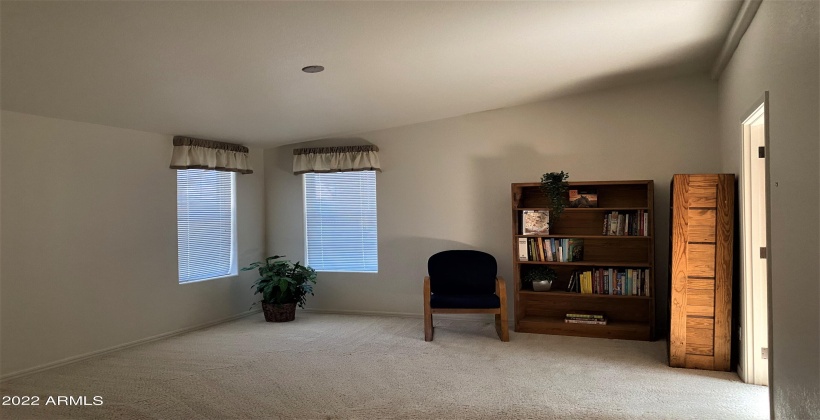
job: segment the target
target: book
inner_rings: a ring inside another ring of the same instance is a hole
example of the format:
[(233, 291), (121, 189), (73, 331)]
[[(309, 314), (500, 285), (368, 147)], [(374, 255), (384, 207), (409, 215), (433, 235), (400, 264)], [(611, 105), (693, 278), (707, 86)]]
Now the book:
[(617, 235), (617, 230), (618, 212), (614, 211), (609, 214), (609, 230), (608, 235), (612, 236), (613, 235)]
[(568, 262), (569, 260), (569, 247), (568, 249), (569, 242), (567, 238), (560, 239), (561, 243), (561, 250), (562, 262)]
[(598, 202), (597, 191), (590, 189), (569, 189), (569, 207), (574, 208), (594, 208), (598, 207)]
[(645, 289), (645, 285), (644, 270), (637, 269), (638, 285), (638, 295), (643, 296), (645, 296), (646, 291)]
[(591, 273), (588, 271), (586, 271), (581, 274), (582, 281), (583, 279), (582, 286), (582, 293), (588, 294), (592, 294), (592, 290)]
[(578, 276), (579, 280), (579, 289), (580, 293), (585, 294), (587, 293), (585, 272), (579, 272)]
[(555, 261), (554, 258), (552, 248), (548, 238), (543, 238), (543, 245), (545, 249), (545, 253), (546, 261), (550, 261), (551, 262)]
[(566, 314), (566, 318), (577, 318), (600, 319), (605, 319), (605, 315), (602, 313), (593, 312), (585, 311), (574, 311)]
[(626, 287), (624, 287), (624, 295), (628, 296), (632, 295), (632, 270), (628, 268), (624, 271), (624, 277), (626, 277)]
[(527, 242), (527, 238), (518, 238), (518, 257), (519, 261), (528, 261)]
[(571, 275), (569, 283), (567, 289), (568, 292), (581, 293), (580, 284), (580, 271), (574, 271)]
[(587, 319), (574, 319), (566, 318), (565, 323), (583, 324), (596, 325), (607, 325), (607, 320)]
[(624, 215), (624, 236), (628, 236), (632, 233), (630, 233), (629, 213), (628, 213)]
[(651, 296), (651, 292), (649, 286), (648, 288), (649, 282), (649, 269), (644, 269), (643, 279), (644, 281), (644, 287), (645, 293), (644, 291), (644, 296)]
[(643, 227), (643, 220), (645, 212), (644, 210), (639, 210), (638, 215), (637, 222), (638, 220), (637, 235), (640, 236), (645, 236), (645, 233)]
[(606, 294), (606, 291), (604, 286), (603, 277), (603, 273), (602, 269), (599, 268), (594, 271), (595, 275), (596, 285), (598, 290), (597, 293), (602, 294)]
[(529, 243), (530, 259), (530, 261), (538, 261), (538, 251), (535, 247), (535, 241), (532, 240), (532, 238), (528, 238), (530, 239), (527, 239), (527, 243)]
[(568, 257), (567, 261), (572, 262), (583, 261), (584, 249), (584, 240), (579, 238), (569, 238), (567, 242), (568, 242)]
[(607, 268), (606, 273), (606, 277), (607, 281), (609, 284), (609, 294), (614, 296), (615, 292), (615, 275), (612, 269), (611, 268)]
[(523, 216), (522, 225), (523, 226), (522, 233), (524, 235), (549, 235), (549, 211), (545, 210), (523, 210), (522, 212)]
[(644, 212), (643, 217), (643, 236), (649, 236), (649, 228), (648, 213)]

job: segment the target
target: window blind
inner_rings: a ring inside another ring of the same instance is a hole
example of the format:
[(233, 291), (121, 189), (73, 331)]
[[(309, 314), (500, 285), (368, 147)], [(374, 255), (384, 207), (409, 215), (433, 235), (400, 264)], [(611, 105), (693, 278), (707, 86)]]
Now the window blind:
[(307, 250), (307, 264), (318, 271), (355, 272), (378, 272), (376, 198), (376, 176), (374, 171), (357, 171), (355, 172), (313, 173), (304, 173)]
[(234, 220), (234, 182), (235, 176), (233, 172), (191, 169), (177, 171), (178, 256), (179, 260), (179, 282), (181, 283), (236, 274)]

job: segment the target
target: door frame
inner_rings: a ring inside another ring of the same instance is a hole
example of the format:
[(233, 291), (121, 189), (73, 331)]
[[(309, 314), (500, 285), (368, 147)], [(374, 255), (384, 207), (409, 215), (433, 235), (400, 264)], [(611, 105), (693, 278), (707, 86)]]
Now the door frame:
[[(744, 118), (741, 122), (741, 173), (739, 182), (741, 262), (740, 267), (741, 316), (740, 351), (742, 355), (738, 368), (738, 374), (745, 383), (762, 384), (759, 378), (761, 366), (755, 366), (756, 354), (755, 339), (755, 331), (765, 328), (767, 332), (769, 353), (767, 367), (767, 378), (770, 385), (772, 380), (771, 287), (771, 250), (767, 243), (770, 236), (770, 196), (768, 192), (770, 181), (770, 149), (769, 124), (770, 108), (767, 90), (744, 114)], [(767, 242), (766, 246), (767, 274), (766, 286), (767, 292), (766, 302), (754, 302), (754, 290), (750, 290), (751, 285), (747, 275), (748, 269), (760, 255), (756, 256), (751, 241), (751, 219), (752, 215), (750, 199), (751, 183), (750, 177), (751, 169), (749, 164), (755, 152), (750, 144), (751, 136), (751, 123), (757, 121), (761, 116), (764, 120), (765, 176), (764, 187), (766, 191), (765, 210), (766, 232)], [(752, 308), (755, 303), (767, 305), (767, 326), (756, 325)]]

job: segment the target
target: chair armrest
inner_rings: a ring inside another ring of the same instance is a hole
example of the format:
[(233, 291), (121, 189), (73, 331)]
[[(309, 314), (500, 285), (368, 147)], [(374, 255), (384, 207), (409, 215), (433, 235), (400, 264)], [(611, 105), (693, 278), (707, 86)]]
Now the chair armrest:
[(423, 288), (423, 292), (425, 305), (429, 306), (430, 298), (431, 295), (430, 278), (429, 276), (425, 276), (424, 279)]
[(506, 283), (505, 279), (501, 276), (500, 275), (496, 277), (496, 294), (502, 301), (506, 301)]

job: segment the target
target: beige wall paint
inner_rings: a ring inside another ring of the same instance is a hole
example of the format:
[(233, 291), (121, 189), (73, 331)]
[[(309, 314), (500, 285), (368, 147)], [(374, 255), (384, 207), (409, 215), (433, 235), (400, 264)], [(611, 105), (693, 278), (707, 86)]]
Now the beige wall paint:
[[(700, 75), (627, 87), (358, 135), (358, 142), (370, 142), (379, 146), (383, 172), (377, 176), (379, 247), (379, 274), (320, 273), (315, 296), (308, 299), (309, 309), (412, 314), (422, 314), (421, 284), (428, 257), (440, 249), (471, 248), (488, 251), (498, 259), (500, 273), (512, 282), (510, 183), (539, 181), (542, 173), (563, 170), (570, 173), (570, 180), (606, 180), (651, 179), (656, 181), (656, 251), (659, 325), (666, 331), (669, 184), (673, 173), (716, 172), (720, 167), (718, 152), (716, 84)], [(301, 176), (291, 175), (292, 149), (305, 144), (265, 150), (269, 253), (283, 253), (295, 259), (304, 259), (304, 229)], [(308, 144), (332, 144), (332, 140)]]
[(817, 263), (820, 252), (819, 218), (820, 210), (820, 159), (820, 130), (818, 123), (820, 92), (818, 62), (820, 56), (818, 23), (820, 14), (817, 1), (764, 1), (719, 81), (719, 99), (722, 161), (723, 171), (741, 173), (741, 122), (765, 91), (769, 91), (769, 123), (770, 142), (769, 159), (770, 237), (768, 241), (771, 272), (771, 316), (772, 326), (770, 360), (773, 372), (770, 382), (773, 398), (772, 410), (776, 418), (820, 418), (820, 307), (818, 303), (820, 270)]
[[(179, 285), (177, 272), (176, 217), (176, 173), (168, 168), (171, 152), (171, 136), (68, 121), (3, 111), (2, 116), (2, 258), (0, 294), (2, 358), (0, 368), (4, 375), (180, 329), (196, 326), (246, 312), (251, 304), (250, 275)], [(238, 257), (240, 266), (260, 258), (264, 252), (264, 173), (261, 149), (251, 151), (255, 174), (237, 176)]]

